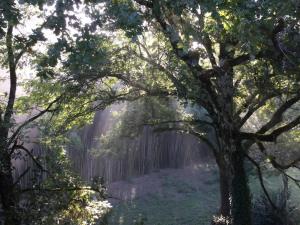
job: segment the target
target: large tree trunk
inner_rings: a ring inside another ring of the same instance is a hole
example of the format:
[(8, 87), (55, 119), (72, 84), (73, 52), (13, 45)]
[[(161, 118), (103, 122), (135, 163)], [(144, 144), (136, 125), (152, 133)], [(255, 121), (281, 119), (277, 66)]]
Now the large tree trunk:
[(230, 202), (230, 181), (228, 171), (225, 160), (224, 159), (222, 155), (215, 153), (216, 162), (218, 166), (219, 172), (219, 180), (220, 200), (220, 204), (219, 215), (226, 218), (230, 218), (230, 211), (231, 207)]
[(220, 190), (220, 209), (219, 211), (220, 215), (226, 218), (229, 218), (230, 216), (230, 207), (231, 209), (230, 202), (230, 185), (229, 183), (230, 181), (225, 167), (221, 166), (219, 166), (219, 174), (220, 182), (219, 186)]
[[(220, 214), (224, 219), (232, 220), (232, 225), (252, 225), (251, 216), (251, 198), (250, 191), (248, 185), (248, 181), (246, 172), (244, 166), (244, 154), (241, 145), (238, 141), (233, 141), (233, 137), (228, 136), (228, 133), (222, 137), (222, 148), (219, 153), (217, 159), (217, 163), (219, 168), (220, 184), (219, 183), (221, 197)], [(221, 222), (222, 220), (216, 224), (220, 225), (227, 224), (228, 221)]]
[(247, 175), (244, 166), (244, 155), (239, 143), (235, 146), (230, 147), (236, 147), (235, 149), (231, 149), (231, 156), (229, 161), (221, 160), (217, 160), (217, 164), (219, 168), (219, 173), (220, 181), (219, 185), (221, 198), (219, 214), (225, 221), (221, 220), (218, 222), (212, 222), (212, 224), (217, 225), (227, 225), (230, 220), (232, 221), (232, 225), (252, 225), (251, 214), (252, 216), (251, 207), (251, 197), (249, 188)]
[(232, 169), (232, 173), (233, 173), (231, 186), (232, 204), (232, 217), (233, 225), (252, 225), (251, 216), (251, 197), (249, 188), (248, 183), (247, 175), (244, 166), (244, 155), (241, 149), (240, 144), (237, 144), (237, 149), (232, 154), (231, 159)]
[[(217, 87), (219, 92), (217, 100), (215, 104), (218, 112), (215, 116), (214, 120), (218, 127), (216, 131), (217, 138), (219, 141), (219, 148), (218, 158), (222, 159), (221, 161), (222, 166), (218, 163), (220, 171), (220, 187), (222, 204), (221, 209), (228, 213), (228, 203), (230, 206), (229, 214), (230, 214), (233, 225), (251, 225), (251, 199), (246, 172), (244, 166), (244, 156), (242, 147), (240, 141), (236, 139), (235, 134), (236, 132), (234, 107), (234, 95), (233, 76), (234, 72), (232, 67), (217, 77)], [(221, 49), (220, 55), (222, 59), (226, 59), (230, 56), (226, 49)], [(230, 193), (228, 199), (228, 192)]]

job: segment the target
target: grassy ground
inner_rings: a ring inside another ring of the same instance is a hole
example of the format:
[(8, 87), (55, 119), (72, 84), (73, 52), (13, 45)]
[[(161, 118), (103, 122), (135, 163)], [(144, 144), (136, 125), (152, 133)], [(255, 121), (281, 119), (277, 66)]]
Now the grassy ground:
[[(114, 225), (131, 225), (138, 221), (144, 221), (144, 225), (185, 225), (208, 224), (213, 214), (217, 211), (219, 195), (217, 184), (216, 167), (202, 168), (190, 168), (183, 170), (176, 170), (168, 169), (151, 175), (139, 185), (143, 185), (152, 184), (152, 191), (137, 196), (124, 202), (117, 204), (112, 213), (109, 224)], [(133, 184), (140, 182), (136, 180), (131, 180), (130, 183)], [(145, 187), (142, 191), (144, 191), (150, 187)]]
[[(207, 225), (211, 222), (212, 215), (217, 212), (219, 201), (218, 176), (216, 167), (212, 166), (208, 167), (201, 167), (176, 170), (169, 169), (160, 171), (142, 178), (136, 178), (126, 182), (120, 182), (111, 189), (119, 190), (123, 188), (123, 191), (118, 192), (119, 198), (127, 200), (114, 203), (115, 207), (110, 217), (110, 225), (133, 225), (143, 221), (143, 225)], [(270, 191), (280, 189), (281, 180), (280, 176), (273, 174), (266, 176), (265, 182)], [(258, 180), (253, 177), (250, 178), (250, 186), (254, 198), (260, 195), (261, 189)], [(292, 188), (292, 197), (296, 202), (300, 203), (300, 190), (293, 185)], [(116, 191), (112, 191), (112, 195), (116, 195)], [(134, 190), (134, 195), (132, 195), (132, 190)]]

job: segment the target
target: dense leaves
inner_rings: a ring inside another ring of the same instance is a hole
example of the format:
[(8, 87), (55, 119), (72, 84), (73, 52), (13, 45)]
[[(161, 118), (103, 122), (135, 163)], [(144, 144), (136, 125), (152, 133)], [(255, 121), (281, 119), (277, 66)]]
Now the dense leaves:
[[(265, 142), (275, 142), (287, 131), (287, 137), (296, 138), (299, 128), (300, 119), (299, 114), (300, 87), (299, 80), (300, 37), (299, 32), (299, 2), (294, 0), (281, 1), (271, 0), (266, 1), (238, 0), (225, 1), (133, 0), (92, 0), (88, 1), (70, 0), (23, 0), (17, 1), (9, 0), (0, 2), (0, 24), (1, 52), (5, 53), (1, 62), (4, 68), (9, 70), (11, 85), (9, 93), (1, 95), (0, 126), (4, 132), (0, 132), (1, 151), (6, 157), (1, 158), (2, 167), (0, 175), (12, 182), (10, 153), (15, 151), (24, 130), (37, 121), (41, 132), (46, 132), (52, 143), (64, 138), (64, 134), (91, 121), (94, 112), (117, 102), (132, 101), (145, 97), (159, 96), (164, 98), (171, 96), (184, 106), (193, 114), (177, 127), (172, 128), (193, 133), (211, 147), (223, 177), (230, 192), (222, 200), (221, 214), (225, 216), (232, 216), (234, 225), (251, 225), (250, 200), (243, 161), (246, 156), (254, 165), (259, 167), (256, 161), (248, 156), (252, 145), (256, 144), (263, 155), (270, 160), (270, 164), (283, 173), (289, 166), (295, 166), (299, 161), (286, 162), (283, 166), (266, 152)], [(125, 113), (123, 120), (131, 129), (149, 118), (147, 112), (138, 123), (132, 123), (135, 107), (140, 107), (141, 102), (137, 101), (132, 108), (133, 114)], [(22, 124), (15, 123), (14, 116), (18, 113), (26, 113), (33, 116)], [(130, 135), (121, 124), (113, 133), (113, 138)], [(16, 97), (17, 82), (21, 79), (26, 92), (26, 96)], [(166, 114), (168, 104), (151, 102), (152, 106), (159, 110), (161, 114)], [(204, 125), (209, 127), (214, 137), (209, 138), (200, 130)], [(30, 71), (29, 80), (22, 80), (21, 70)], [(7, 204), (17, 205), (12, 192)], [(207, 118), (199, 118), (199, 110), (208, 113)], [(155, 120), (155, 124), (165, 120), (164, 116)], [(8, 192), (6, 183), (1, 183), (3, 190)], [(32, 16), (36, 16), (36, 23), (31, 26)], [(66, 174), (61, 180), (72, 176)], [(152, 98), (143, 98), (147, 101)]]

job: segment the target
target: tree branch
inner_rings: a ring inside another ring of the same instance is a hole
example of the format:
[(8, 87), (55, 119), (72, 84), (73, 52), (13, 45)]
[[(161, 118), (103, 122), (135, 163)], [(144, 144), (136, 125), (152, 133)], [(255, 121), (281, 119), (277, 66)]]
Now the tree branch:
[(280, 172), (289, 178), (300, 188), (300, 180), (293, 177), (287, 174), (285, 170), (289, 168), (285, 168), (285, 166), (283, 166), (277, 163), (273, 157), (271, 157), (267, 156), (266, 152), (266, 150), (263, 144), (259, 142), (256, 142), (256, 143), (258, 146), (261, 152), (265, 155), (266, 155), (270, 161), (271, 165)]
[(4, 115), (4, 120), (3, 118), (4, 127), (1, 129), (4, 129), (5, 136), (8, 131), (11, 117), (12, 117), (16, 95), (17, 78), (16, 71), (16, 66), (14, 62), (14, 57), (15, 59), (13, 48), (13, 26), (10, 22), (8, 25), (6, 37), (6, 45), (8, 56), (9, 69), (10, 77), (10, 89), (9, 94), (8, 101)]
[(249, 156), (250, 155), (245, 154), (246, 158), (256, 167), (258, 175), (259, 181), (263, 191), (267, 198), (269, 202), (273, 209), (276, 209), (274, 210), (278, 211), (278, 209), (274, 203), (273, 202), (264, 184), (263, 177), (260, 166), (259, 165), (256, 161)]
[[(152, 12), (155, 18), (160, 25), (164, 33), (169, 40), (175, 54), (182, 60), (193, 70), (202, 71), (202, 68), (198, 63), (199, 58), (196, 59), (192, 57), (192, 56), (194, 52), (189, 51), (185, 51), (182, 47), (180, 47), (183, 42), (180, 37), (179, 34), (167, 19), (165, 18), (161, 8), (162, 7), (159, 1), (155, 0), (151, 4), (147, 4), (147, 2), (142, 0), (136, 0), (136, 2), (147, 7), (152, 9)], [(194, 63), (193, 61), (198, 61)]]
[(211, 64), (213, 68), (217, 66), (216, 60), (213, 53), (212, 42), (208, 34), (205, 34), (203, 40), (204, 41), (202, 41), (207, 53)]
[(72, 191), (93, 191), (98, 192), (100, 191), (94, 188), (88, 187), (81, 187), (75, 186), (77, 187), (63, 188), (43, 188), (39, 187), (35, 188), (28, 188), (20, 190), (21, 193), (31, 192), (32, 191), (49, 192), (55, 192)]
[[(276, 96), (276, 94), (271, 94), (262, 98), (262, 99), (255, 103), (252, 101), (254, 101), (255, 96), (254, 98), (251, 98), (251, 97), (247, 99), (245, 105), (248, 105), (250, 102), (254, 103), (249, 106), (247, 113), (241, 118), (239, 122), (238, 127), (241, 128), (254, 113), (263, 106), (264, 106), (266, 102)], [(239, 109), (237, 113), (236, 112), (236, 117), (240, 114), (242, 109)]]
[(31, 167), (28, 167), (27, 169), (23, 171), (23, 172), (17, 179), (12, 186), (12, 188), (16, 186), (25, 175), (30, 171)]
[(134, 51), (132, 51), (135, 55), (139, 57), (146, 62), (153, 66), (154, 66), (161, 71), (167, 74), (169, 78), (173, 81), (176, 80), (175, 83), (179, 82), (173, 75), (169, 70), (162, 65), (156, 62), (158, 60), (153, 59), (151, 55), (147, 49), (148, 48), (141, 43), (139, 41), (138, 43), (143, 49), (146, 53), (148, 57), (148, 58), (143, 55), (142, 53), (140, 54), (138, 54)]
[(270, 162), (274, 168), (276, 168), (282, 170), (286, 170), (290, 168), (290, 167), (294, 167), (296, 164), (300, 162), (300, 157), (297, 158), (291, 162), (285, 165), (282, 165), (276, 161), (274, 157), (267, 155), (267, 152), (265, 146), (260, 142), (256, 142), (257, 146), (258, 146), (260, 151), (270, 160)]
[[(160, 64), (156, 62), (152, 59), (146, 57), (141, 54), (137, 54), (136, 52), (132, 51), (133, 53), (134, 54), (141, 59), (146, 62), (153, 66), (154, 66), (159, 70), (167, 75), (167, 76), (172, 82), (174, 84), (178, 91), (180, 90), (184, 90), (186, 89), (172, 73), (166, 68)], [(146, 47), (141, 44), (142, 48), (145, 49)], [(149, 54), (148, 56), (150, 56)]]
[(198, 123), (207, 125), (212, 126), (214, 125), (210, 122), (203, 120), (170, 120), (168, 121), (159, 121), (156, 123), (147, 123), (143, 125), (149, 125), (153, 126), (162, 124), (175, 123), (179, 123), (198, 124)]
[(277, 138), (283, 133), (288, 131), (300, 124), (300, 116), (299, 116), (289, 123), (274, 130), (269, 134), (252, 133), (240, 132), (238, 134), (239, 138), (243, 139), (256, 140), (266, 142), (276, 142)]
[(54, 104), (58, 102), (62, 97), (62, 95), (58, 97), (50, 103), (49, 104), (46, 109), (43, 110), (39, 112), (39, 113), (27, 120), (18, 127), (13, 133), (9, 139), (7, 146), (10, 146), (17, 136), (22, 129), (30, 123), (34, 121), (46, 113), (52, 111), (51, 108)]
[(160, 132), (169, 131), (180, 131), (185, 133), (190, 134), (200, 139), (201, 140), (210, 147), (216, 157), (218, 156), (218, 151), (217, 149), (211, 141), (202, 134), (196, 131), (190, 127), (189, 128), (181, 127), (177, 127), (173, 128), (159, 128), (154, 131)]
[(49, 171), (45, 169), (44, 168), (31, 152), (27, 148), (22, 145), (15, 145), (14, 148), (16, 149), (20, 149), (26, 152), (27, 154), (33, 161), (38, 167), (42, 172), (46, 172), (49, 173)]
[(300, 93), (299, 93), (294, 97), (292, 98), (287, 101), (277, 109), (277, 110), (273, 115), (269, 122), (263, 126), (261, 128), (257, 133), (258, 133), (262, 134), (266, 132), (273, 127), (282, 121), (282, 117), (283, 115), (289, 108), (300, 100)]

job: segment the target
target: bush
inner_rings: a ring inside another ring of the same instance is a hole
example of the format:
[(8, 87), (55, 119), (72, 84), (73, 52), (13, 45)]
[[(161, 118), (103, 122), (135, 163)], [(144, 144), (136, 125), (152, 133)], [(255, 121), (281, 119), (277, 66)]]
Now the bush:
[(291, 203), (290, 198), (290, 192), (286, 186), (282, 190), (275, 192), (270, 193), (270, 197), (272, 201), (275, 205), (277, 209), (273, 208), (265, 194), (263, 194), (255, 201), (253, 209), (253, 221), (254, 225), (297, 225), (296, 220), (296, 215), (295, 211), (296, 207)]

